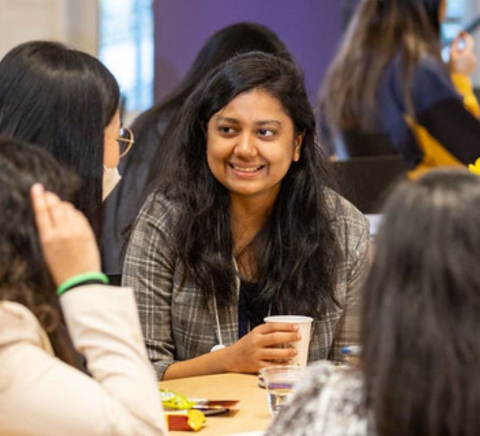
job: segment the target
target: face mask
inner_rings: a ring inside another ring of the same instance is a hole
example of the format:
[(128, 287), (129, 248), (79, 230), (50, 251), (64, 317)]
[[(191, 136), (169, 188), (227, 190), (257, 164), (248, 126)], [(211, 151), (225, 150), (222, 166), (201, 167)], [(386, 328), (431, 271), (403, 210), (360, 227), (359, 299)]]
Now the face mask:
[(118, 167), (112, 168), (107, 168), (104, 164), (103, 183), (103, 188), (102, 197), (103, 201), (105, 200), (119, 182), (121, 180), (121, 176), (118, 171)]

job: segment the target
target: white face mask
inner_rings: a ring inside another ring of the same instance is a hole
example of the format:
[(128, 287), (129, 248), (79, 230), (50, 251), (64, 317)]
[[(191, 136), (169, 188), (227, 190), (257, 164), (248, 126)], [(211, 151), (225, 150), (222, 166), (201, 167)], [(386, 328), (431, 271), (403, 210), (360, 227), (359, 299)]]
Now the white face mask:
[(112, 168), (107, 168), (104, 164), (103, 181), (103, 189), (102, 196), (103, 202), (113, 190), (119, 182), (121, 180), (121, 176), (118, 171), (118, 167)]

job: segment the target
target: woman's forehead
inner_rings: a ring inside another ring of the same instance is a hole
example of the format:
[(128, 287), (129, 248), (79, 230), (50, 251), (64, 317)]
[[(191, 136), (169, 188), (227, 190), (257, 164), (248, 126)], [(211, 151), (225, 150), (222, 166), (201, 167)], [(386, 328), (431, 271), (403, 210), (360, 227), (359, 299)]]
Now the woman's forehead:
[(244, 116), (248, 115), (252, 116), (254, 114), (261, 117), (258, 121), (274, 120), (278, 118), (291, 117), (285, 109), (280, 100), (269, 92), (261, 88), (253, 88), (240, 93), (231, 99), (228, 103), (215, 113), (212, 115), (211, 119), (216, 119), (220, 117), (229, 118), (236, 114)]

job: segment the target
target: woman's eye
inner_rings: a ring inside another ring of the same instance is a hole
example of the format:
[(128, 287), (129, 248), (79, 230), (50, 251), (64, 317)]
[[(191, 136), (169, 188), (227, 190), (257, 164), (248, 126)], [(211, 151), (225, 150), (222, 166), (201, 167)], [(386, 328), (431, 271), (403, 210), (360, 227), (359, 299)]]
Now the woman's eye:
[(259, 135), (265, 137), (269, 137), (274, 135), (275, 133), (274, 131), (267, 129), (259, 129), (258, 132)]
[(220, 126), (218, 129), (220, 133), (225, 134), (231, 134), (235, 133), (235, 129), (231, 128), (233, 127), (224, 126)]

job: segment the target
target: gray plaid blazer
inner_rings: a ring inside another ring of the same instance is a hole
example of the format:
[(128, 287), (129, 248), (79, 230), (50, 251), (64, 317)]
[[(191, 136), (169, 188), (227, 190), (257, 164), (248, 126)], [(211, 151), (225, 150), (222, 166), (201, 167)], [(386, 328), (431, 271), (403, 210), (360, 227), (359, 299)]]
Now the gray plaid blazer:
[[(216, 309), (215, 300), (206, 301), (200, 289), (186, 278), (184, 265), (171, 252), (172, 231), (176, 213), (175, 204), (165, 199), (161, 194), (157, 193), (148, 198), (136, 220), (127, 250), (123, 270), (123, 285), (134, 288), (142, 328), (149, 357), (157, 373), (158, 378), (162, 379), (164, 372), (173, 362), (187, 360), (209, 352), (213, 346), (219, 344), (230, 345), (238, 341), (238, 301), (229, 307)], [(341, 360), (341, 350), (344, 346), (358, 343), (358, 321), (359, 285), (369, 262), (369, 231), (367, 219), (348, 202), (332, 191), (328, 191), (327, 203), (335, 220), (334, 227), (345, 258), (339, 266), (339, 277), (336, 288), (336, 297), (340, 305), (327, 313), (319, 313), (313, 322), (309, 358), (309, 362), (327, 358), (336, 361)], [(217, 328), (216, 312), (219, 318), (220, 329)]]

